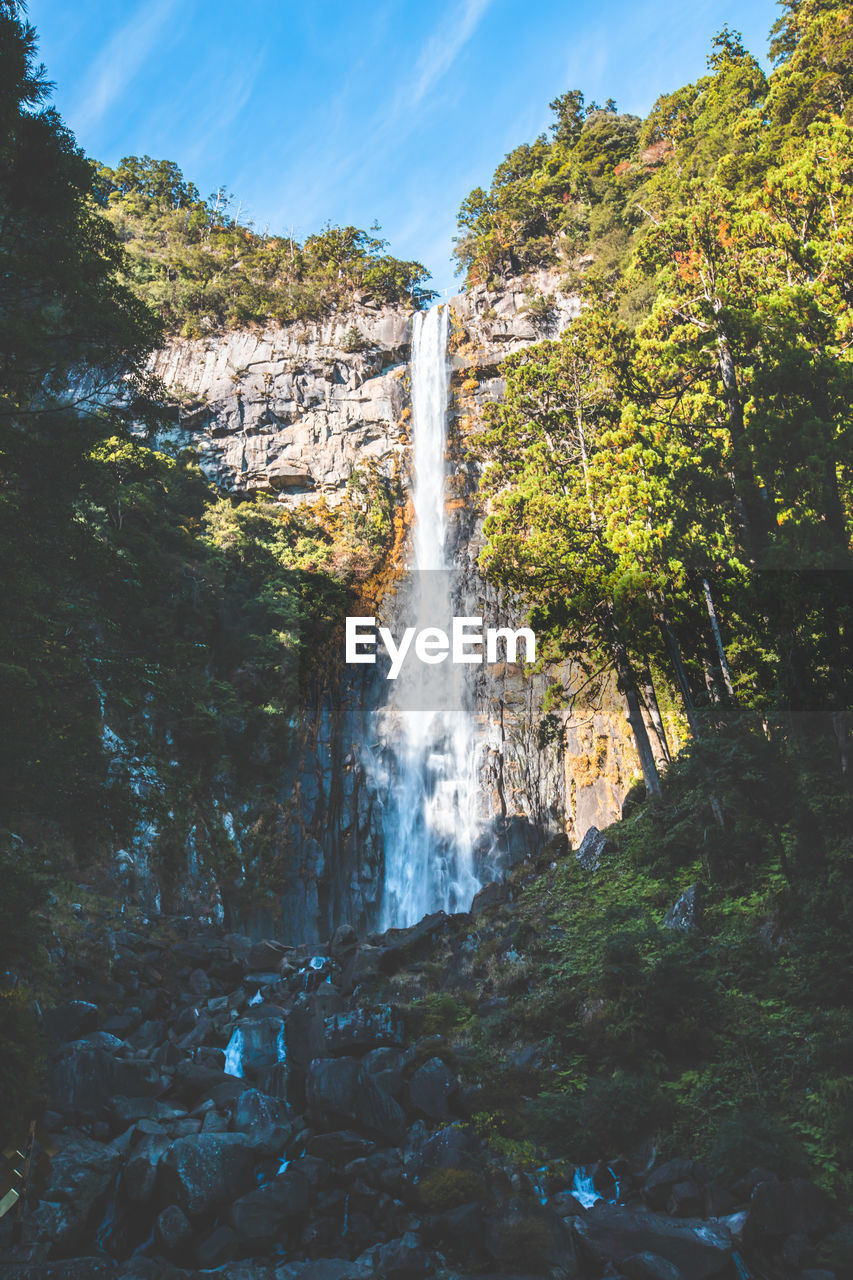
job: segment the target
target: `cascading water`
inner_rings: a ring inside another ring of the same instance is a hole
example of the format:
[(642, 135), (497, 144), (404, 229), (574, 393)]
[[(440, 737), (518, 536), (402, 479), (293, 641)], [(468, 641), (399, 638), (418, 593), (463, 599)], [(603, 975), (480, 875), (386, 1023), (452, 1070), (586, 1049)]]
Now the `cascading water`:
[[(481, 884), (475, 872), (474, 851), (478, 830), (477, 736), (468, 666), (444, 662), (403, 670), (393, 686), (383, 736), (391, 759), (386, 782), (389, 797), (385, 815), (385, 873), (381, 920), (382, 928), (409, 926), (433, 910), (466, 911)], [(414, 315), (411, 364), (413, 427), (413, 571), (402, 594), (408, 609), (407, 623), (418, 628), (438, 627), (450, 633), (453, 613), (452, 564), (448, 549), (445, 503), (447, 418), (450, 381), (448, 358), (449, 308), (445, 305)]]

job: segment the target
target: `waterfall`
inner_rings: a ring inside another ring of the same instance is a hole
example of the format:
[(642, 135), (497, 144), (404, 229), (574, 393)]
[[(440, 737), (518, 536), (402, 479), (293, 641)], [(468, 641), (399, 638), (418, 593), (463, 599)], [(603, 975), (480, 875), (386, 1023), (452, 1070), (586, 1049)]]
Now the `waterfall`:
[(572, 1193), (577, 1201), (586, 1209), (590, 1208), (604, 1198), (595, 1186), (592, 1174), (583, 1167), (578, 1167), (575, 1172), (572, 1189)]
[(238, 1026), (234, 1031), (225, 1050), (225, 1058), (224, 1073), (239, 1078), (243, 1078), (243, 1063), (244, 1039), (242, 1030)]
[[(446, 661), (405, 670), (394, 683), (381, 732), (390, 759), (385, 780), (388, 798), (385, 813), (385, 873), (381, 919), (382, 928), (411, 926), (432, 910), (465, 911), (481, 885), (475, 872), (474, 851), (478, 830), (478, 747), (469, 667)], [(412, 443), (414, 524), (412, 542), (412, 571), (401, 593), (409, 626), (449, 628), (454, 611), (451, 558), (447, 544), (447, 521), (445, 503), (447, 422), (450, 376), (448, 359), (449, 309), (445, 304), (413, 317), (411, 371), (413, 423)]]

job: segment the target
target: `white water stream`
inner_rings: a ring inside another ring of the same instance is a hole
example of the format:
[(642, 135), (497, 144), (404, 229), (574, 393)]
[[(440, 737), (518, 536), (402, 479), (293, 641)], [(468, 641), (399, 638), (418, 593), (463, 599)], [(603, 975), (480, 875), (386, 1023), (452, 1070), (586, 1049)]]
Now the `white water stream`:
[[(478, 831), (478, 746), (469, 667), (446, 660), (434, 665), (408, 664), (393, 685), (389, 704), (383, 713), (388, 729), (383, 735), (391, 760), (386, 781), (388, 796), (385, 818), (385, 875), (380, 927), (408, 927), (433, 910), (465, 911), (481, 884), (475, 872), (474, 849)], [(447, 425), (450, 373), (448, 360), (449, 308), (445, 305), (414, 315), (411, 364), (413, 427), (413, 571), (402, 594), (406, 607), (405, 624), (418, 628), (439, 627), (449, 633), (454, 609), (445, 502)]]

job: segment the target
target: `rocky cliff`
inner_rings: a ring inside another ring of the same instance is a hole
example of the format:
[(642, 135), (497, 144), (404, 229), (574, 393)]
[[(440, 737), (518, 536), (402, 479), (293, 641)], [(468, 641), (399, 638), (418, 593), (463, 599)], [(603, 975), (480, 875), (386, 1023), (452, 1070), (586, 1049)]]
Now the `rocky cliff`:
[[(255, 332), (237, 331), (195, 340), (175, 340), (157, 355), (152, 368), (175, 402), (171, 442), (196, 447), (204, 473), (224, 492), (237, 496), (263, 491), (287, 506), (319, 497), (334, 505), (354, 468), (367, 460), (409, 486), (408, 458), (410, 317), (400, 308), (361, 305), (322, 323)], [(228, 835), (244, 850), (261, 829), (276, 848), (282, 879), (233, 922), (256, 933), (273, 932), (297, 941), (317, 941), (345, 918), (360, 927), (375, 927), (382, 883), (382, 810), (369, 765), (375, 734), (370, 713), (383, 694), (376, 680), (330, 662), (319, 671), (301, 722), (299, 751), (281, 784), (279, 813), (260, 815), (249, 797), (224, 797), (232, 819)], [(617, 816), (635, 772), (635, 759), (620, 700), (607, 681), (594, 696), (580, 695), (577, 675), (566, 669), (526, 676), (517, 665), (482, 668), (476, 687), (477, 713), (487, 748), (482, 769), (482, 861), (493, 876), (563, 832), (577, 843), (590, 825), (603, 826)], [(483, 404), (501, 394), (500, 361), (513, 350), (562, 331), (578, 311), (578, 300), (561, 292), (558, 277), (544, 272), (494, 293), (478, 287), (452, 300), (453, 413), (451, 435), (451, 530), (466, 612), (484, 613), (492, 624), (504, 623), (515, 612), (476, 573), (482, 517), (476, 506), (476, 472), (465, 447)], [(548, 745), (540, 741), (543, 699), (554, 681), (564, 682), (572, 693)]]

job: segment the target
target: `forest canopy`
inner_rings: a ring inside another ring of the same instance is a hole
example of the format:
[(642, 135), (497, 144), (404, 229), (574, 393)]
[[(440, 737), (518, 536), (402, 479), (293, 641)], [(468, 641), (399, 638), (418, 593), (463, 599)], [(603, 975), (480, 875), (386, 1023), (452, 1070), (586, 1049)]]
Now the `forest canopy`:
[(301, 243), (292, 236), (261, 233), (240, 221), (240, 209), (232, 213), (233, 198), (222, 188), (205, 199), (172, 161), (126, 156), (115, 169), (95, 164), (93, 193), (125, 250), (122, 278), (136, 295), (159, 315), (167, 331), (196, 336), (226, 327), (315, 320), (358, 299), (379, 304), (396, 303), (421, 309), (436, 295), (425, 286), (430, 274), (420, 263), (398, 259), (387, 253), (388, 243), (372, 231), (328, 225)]

